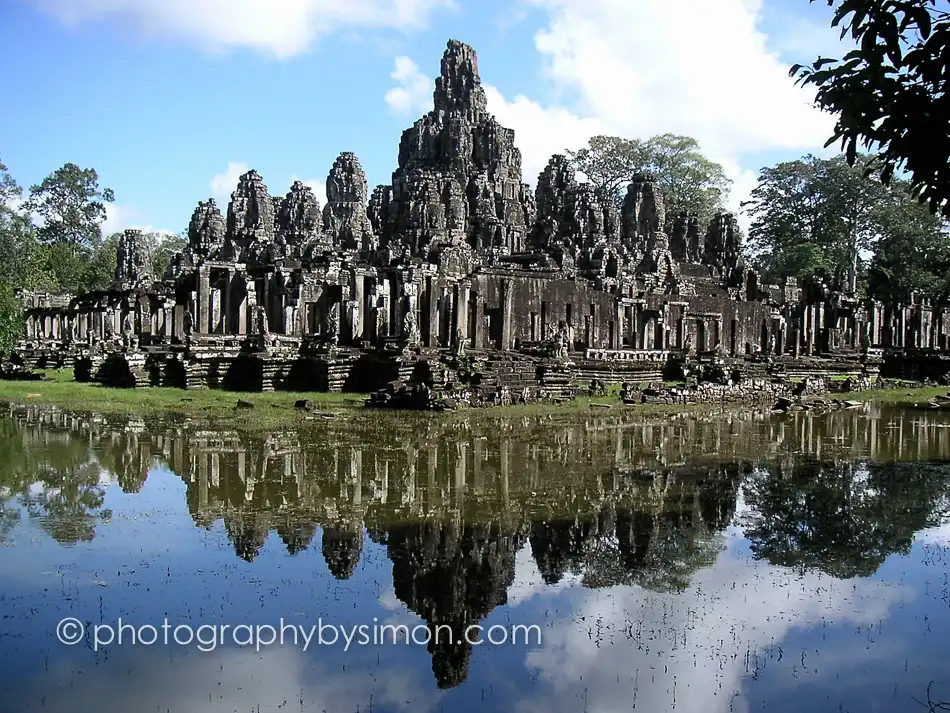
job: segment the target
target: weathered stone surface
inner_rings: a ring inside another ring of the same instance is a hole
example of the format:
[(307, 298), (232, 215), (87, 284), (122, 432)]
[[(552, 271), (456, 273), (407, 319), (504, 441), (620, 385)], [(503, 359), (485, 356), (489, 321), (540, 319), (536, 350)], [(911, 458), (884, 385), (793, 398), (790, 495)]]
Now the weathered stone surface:
[(487, 113), (485, 92), (480, 79), (474, 50), (460, 42), (450, 41), (443, 57), (440, 76), (435, 80), (434, 109), (404, 132), (400, 144), (398, 167), (393, 175), (390, 214), (393, 222), (382, 224), (382, 244), (392, 241), (403, 243), (416, 252), (426, 253), (443, 245), (457, 245), (464, 242), (489, 254), (509, 254), (523, 251), (529, 225), (527, 218), (533, 208), (522, 186), (520, 151), (514, 147), (514, 132), (502, 126)]
[(213, 255), (223, 244), (227, 230), (224, 218), (215, 200), (212, 198), (205, 201), (200, 202), (192, 215), (188, 228), (188, 245), (190, 249), (196, 256), (207, 257)]
[(150, 244), (141, 230), (125, 230), (122, 235), (117, 246), (115, 282), (115, 290), (131, 290), (151, 287), (153, 281)]
[(259, 248), (273, 243), (275, 228), (274, 203), (261, 176), (252, 169), (240, 177), (236, 190), (232, 193), (227, 214), (227, 236), (239, 248), (245, 250)]
[(327, 237), (335, 247), (344, 250), (365, 251), (375, 248), (375, 240), (372, 225), (367, 215), (367, 202), (368, 186), (364, 171), (357, 157), (352, 152), (345, 152), (340, 154), (334, 163), (327, 180), (327, 203), (323, 212), (323, 228)]
[(279, 207), (276, 213), (276, 232), (279, 239), (283, 239), (289, 248), (298, 248), (318, 238), (322, 229), (322, 216), (319, 202), (311, 188), (300, 181), (295, 181), (286, 195), (279, 203)]

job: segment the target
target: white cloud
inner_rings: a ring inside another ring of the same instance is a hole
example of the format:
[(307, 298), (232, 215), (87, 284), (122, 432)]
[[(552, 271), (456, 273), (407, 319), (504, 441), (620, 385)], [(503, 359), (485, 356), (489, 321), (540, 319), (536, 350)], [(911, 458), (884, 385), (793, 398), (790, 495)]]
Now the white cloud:
[(175, 231), (155, 227), (151, 223), (143, 222), (143, 212), (132, 206), (106, 203), (106, 219), (102, 226), (102, 232), (104, 236), (130, 229), (140, 230), (147, 233), (151, 232), (169, 235), (176, 235)]
[(231, 193), (236, 189), (240, 176), (249, 171), (250, 167), (245, 162), (229, 162), (224, 172), (214, 175), (209, 182), (210, 194), (224, 211), (230, 200)]
[(304, 52), (317, 40), (334, 32), (356, 27), (407, 30), (424, 27), (433, 11), (454, 6), (451, 0), (282, 0), (263, 2), (254, 0), (66, 0), (32, 0), (34, 4), (69, 25), (89, 21), (114, 20), (146, 37), (167, 37), (184, 40), (205, 49), (220, 51), (233, 48), (245, 48), (269, 53), (281, 60)]
[(536, 675), (524, 700), (506, 706), (509, 711), (549, 710), (555, 713), (576, 710), (580, 698), (590, 710), (609, 711), (629, 710), (634, 701), (637, 709), (714, 712), (748, 708), (747, 702), (732, 696), (743, 690), (749, 663), (762, 662), (782, 646), (786, 657), (797, 659), (800, 650), (785, 642), (792, 631), (839, 625), (872, 625), (886, 619), (893, 608), (914, 596), (911, 589), (868, 580), (845, 581), (815, 573), (799, 574), (725, 553), (712, 568), (699, 571), (687, 591), (677, 595), (653, 594), (635, 587), (604, 590), (567, 590), (549, 609), (569, 614), (550, 617), (543, 631), (543, 645), (527, 654), (527, 667)]
[(428, 111), (431, 107), (434, 82), (431, 78), (421, 73), (415, 62), (408, 57), (400, 56), (395, 59), (395, 66), (391, 76), (399, 85), (387, 91), (384, 98), (391, 111), (396, 114), (405, 115)]
[(291, 185), (295, 180), (300, 180), (314, 192), (321, 207), (325, 206), (327, 201), (326, 194), (326, 185), (324, 182), (314, 179), (298, 179), (295, 175), (291, 180)]
[[(833, 118), (812, 106), (812, 95), (788, 77), (788, 63), (778, 52), (789, 44), (784, 35), (768, 37), (760, 30), (766, 19), (761, 0), (685, 0), (679, 3), (660, 0), (526, 0), (546, 14), (545, 27), (535, 35), (535, 46), (544, 59), (546, 77), (553, 83), (557, 96), (575, 98), (560, 105), (544, 105), (525, 95), (506, 98), (496, 87), (486, 84), (489, 111), (516, 133), (516, 145), (522, 150), (524, 179), (532, 185), (552, 154), (582, 147), (595, 133), (643, 138), (669, 132), (696, 137), (706, 155), (723, 165), (735, 185), (727, 203), (734, 212), (756, 184), (758, 165), (750, 166), (742, 159), (764, 151), (817, 152), (833, 130)], [(807, 28), (822, 36), (807, 41), (827, 43), (827, 30), (813, 21)], [(798, 33), (804, 26), (800, 22), (792, 28)]]
[[(240, 177), (251, 169), (247, 163), (239, 161), (228, 162), (226, 170), (213, 176), (209, 182), (209, 188), (212, 196), (218, 204), (222, 212), (226, 212), (232, 193), (236, 188)], [(300, 180), (314, 192), (321, 206), (326, 205), (326, 184), (316, 179), (301, 179), (295, 175), (288, 181), (283, 189), (268, 185), (268, 192), (274, 196), (281, 196), (285, 195), (294, 181)], [(268, 177), (263, 177), (266, 185)]]

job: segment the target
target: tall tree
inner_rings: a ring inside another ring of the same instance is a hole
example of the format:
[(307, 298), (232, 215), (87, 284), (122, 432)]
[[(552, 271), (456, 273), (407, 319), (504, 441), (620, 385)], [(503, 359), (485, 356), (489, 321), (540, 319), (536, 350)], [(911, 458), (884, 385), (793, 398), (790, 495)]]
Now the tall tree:
[(95, 169), (83, 169), (72, 163), (67, 163), (44, 179), (40, 184), (32, 186), (26, 206), (31, 213), (39, 217), (41, 224), (37, 231), (41, 240), (48, 244), (63, 244), (95, 248), (102, 239), (101, 227), (107, 216), (105, 203), (114, 202), (114, 193), (110, 188), (99, 188), (99, 177)]
[(161, 280), (174, 254), (183, 250), (187, 244), (186, 232), (175, 235), (160, 233), (148, 233), (148, 237), (152, 247), (152, 265), (153, 275), (156, 280)]
[(743, 204), (752, 220), (749, 233), (749, 246), (756, 262), (770, 280), (789, 276), (804, 277), (821, 268), (844, 279), (849, 277), (853, 287), (860, 270), (861, 256), (881, 237), (883, 229), (875, 210), (889, 191), (879, 182), (863, 174), (865, 157), (854, 167), (850, 167), (843, 156), (822, 160), (809, 154), (800, 160), (781, 163), (761, 170), (758, 185), (752, 192), (749, 200)]
[(39, 289), (52, 287), (51, 277), (45, 269), (46, 258), (31, 223), (19, 206), (22, 190), (10, 174), (6, 166), (0, 161), (0, 257), (0, 337), (0, 353), (8, 352), (22, 333), (21, 303), (15, 296), (16, 289)]
[(680, 213), (695, 213), (703, 220), (707, 220), (722, 209), (722, 202), (731, 185), (722, 166), (705, 157), (694, 138), (667, 133), (644, 140), (607, 136), (594, 136), (586, 148), (567, 152), (577, 168), (586, 175), (600, 195), (615, 201), (618, 205), (622, 202), (627, 184), (637, 174), (643, 174), (656, 181), (667, 203), (668, 217), (671, 221)]
[(819, 57), (811, 66), (794, 65), (789, 72), (801, 84), (817, 87), (817, 105), (839, 116), (834, 132), (827, 145), (840, 141), (851, 165), (857, 161), (858, 145), (877, 152), (878, 163), (865, 166), (868, 173), (879, 168), (882, 181), (887, 185), (895, 171), (905, 170), (910, 173), (912, 194), (927, 202), (932, 212), (950, 216), (950, 97), (947, 92), (950, 79), (946, 57), (950, 54), (950, 12), (943, 0), (826, 0), (835, 10), (832, 27), (842, 26), (841, 39), (849, 34), (859, 46), (839, 60)]
[(938, 299), (950, 297), (950, 229), (947, 224), (911, 198), (908, 190), (893, 192), (877, 206), (877, 217), (882, 227), (883, 236), (876, 246), (868, 271), (868, 294), (882, 300), (907, 302), (914, 290)]

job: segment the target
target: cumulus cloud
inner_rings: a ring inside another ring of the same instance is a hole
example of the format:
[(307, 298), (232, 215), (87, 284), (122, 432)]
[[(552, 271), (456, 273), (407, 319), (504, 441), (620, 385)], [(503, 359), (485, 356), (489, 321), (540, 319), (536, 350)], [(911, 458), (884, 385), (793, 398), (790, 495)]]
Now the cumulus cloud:
[(433, 80), (421, 72), (413, 60), (404, 56), (396, 57), (394, 70), (391, 75), (398, 85), (387, 91), (384, 98), (391, 111), (396, 114), (403, 115), (426, 111), (430, 108), (433, 90)]
[(236, 189), (240, 176), (251, 170), (247, 163), (241, 162), (229, 162), (225, 171), (217, 174), (212, 177), (209, 183), (211, 194), (220, 207), (226, 207), (230, 200), (231, 193)]
[(254, 0), (83, 0), (32, 0), (33, 4), (67, 24), (106, 20), (112, 20), (146, 37), (166, 37), (183, 40), (205, 49), (220, 51), (235, 48), (244, 48), (266, 52), (281, 60), (303, 53), (316, 41), (334, 32), (354, 28), (370, 28), (408, 30), (424, 27), (434, 10), (452, 7), (453, 0), (350, 0), (346, 2), (335, 0), (273, 0), (266, 2)]
[[(746, 664), (764, 660), (779, 647), (790, 647), (785, 640), (794, 631), (830, 625), (871, 625), (887, 619), (893, 608), (914, 596), (910, 589), (868, 580), (844, 581), (816, 573), (801, 575), (726, 553), (711, 568), (698, 572), (688, 590), (680, 595), (654, 594), (635, 588), (616, 588), (608, 591), (567, 590), (550, 609), (570, 612), (565, 616), (555, 616), (546, 623), (543, 646), (526, 654), (526, 665), (534, 674), (536, 683), (522, 701), (506, 705), (510, 711), (550, 710), (554, 712), (576, 710), (579, 698), (592, 710), (629, 710), (633, 701), (642, 710), (727, 711), (744, 702), (733, 698), (750, 673)], [(797, 648), (785, 653), (797, 659)]]
[(326, 192), (326, 185), (324, 182), (314, 179), (298, 179), (295, 175), (291, 180), (291, 185), (295, 180), (300, 180), (314, 192), (321, 207), (325, 205), (327, 201)]
[(175, 235), (176, 231), (156, 227), (152, 224), (144, 221), (143, 212), (132, 206), (110, 203), (105, 205), (106, 211), (106, 219), (102, 225), (102, 234), (106, 236), (129, 229), (134, 229), (149, 233), (157, 233), (165, 235)]
[[(765, 17), (761, 0), (685, 0), (679, 4), (660, 0), (526, 0), (545, 14), (545, 25), (535, 36), (535, 45), (543, 60), (545, 77), (553, 84), (556, 96), (573, 98), (558, 105), (544, 104), (526, 95), (509, 97), (487, 82), (488, 109), (505, 125), (516, 130), (516, 145), (522, 150), (525, 179), (532, 184), (552, 154), (582, 147), (595, 133), (642, 138), (669, 132), (696, 137), (706, 155), (722, 164), (735, 184), (727, 206), (735, 211), (755, 185), (758, 165), (748, 165), (749, 155), (772, 151), (802, 152), (819, 150), (833, 129), (833, 118), (813, 107), (813, 95), (788, 78), (788, 62), (779, 55), (789, 42), (784, 34), (767, 36), (760, 28), (765, 24), (782, 26)], [(810, 22), (808, 28), (824, 33), (814, 41), (827, 42), (827, 29)]]

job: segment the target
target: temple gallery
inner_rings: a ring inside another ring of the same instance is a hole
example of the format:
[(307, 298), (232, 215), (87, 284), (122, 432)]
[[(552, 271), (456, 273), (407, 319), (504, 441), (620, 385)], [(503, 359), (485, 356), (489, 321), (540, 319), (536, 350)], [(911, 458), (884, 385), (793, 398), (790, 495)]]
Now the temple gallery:
[(272, 196), (257, 171), (244, 173), (224, 210), (213, 199), (199, 202), (188, 225), (188, 242), (163, 275), (152, 275), (148, 243), (139, 231), (126, 230), (119, 244), (114, 289), (78, 295), (21, 293), (27, 332), (10, 359), (19, 370), (71, 366), (79, 378), (122, 386), (222, 387), (242, 390), (371, 391), (384, 388), (379, 404), (408, 390), (451, 394), (474, 403), (504, 403), (569, 396), (580, 384), (639, 383), (694, 377), (726, 387), (757, 379), (771, 383), (835, 375), (868, 381), (883, 373), (914, 378), (945, 375), (949, 328), (948, 309), (921, 296), (906, 304), (887, 304), (857, 296), (854, 276), (816, 275), (802, 283), (765, 284), (745, 261), (735, 216), (724, 212), (703, 225), (694, 215), (667, 215), (662, 194), (648, 177), (633, 176), (621, 206), (578, 180), (566, 156), (553, 155), (532, 189), (524, 180), (514, 133), (488, 113), (474, 49), (455, 40), (448, 42), (434, 90), (432, 110), (403, 132), (392, 182), (369, 191), (364, 171), (354, 153), (341, 153), (328, 173), (326, 205), (321, 207), (310, 187), (296, 181), (285, 196)]

